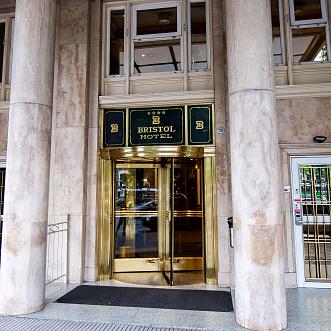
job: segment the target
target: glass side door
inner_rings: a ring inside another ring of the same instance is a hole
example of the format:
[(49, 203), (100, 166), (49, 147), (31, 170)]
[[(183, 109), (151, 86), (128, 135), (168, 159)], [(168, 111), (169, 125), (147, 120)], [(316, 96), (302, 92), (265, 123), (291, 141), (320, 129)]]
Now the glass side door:
[(159, 239), (159, 233), (161, 218), (162, 193), (160, 189), (161, 183), (160, 167), (155, 164), (132, 164), (117, 164), (115, 170), (115, 176), (116, 180), (114, 196), (115, 196), (114, 207), (114, 272), (155, 271), (159, 271), (160, 250), (162, 243)]
[(203, 202), (203, 176), (202, 169), (203, 159), (175, 158), (174, 163), (173, 188), (174, 192), (173, 211), (173, 259), (174, 283), (182, 283), (181, 273), (191, 272), (186, 276), (204, 283), (204, 248), (204, 225)]

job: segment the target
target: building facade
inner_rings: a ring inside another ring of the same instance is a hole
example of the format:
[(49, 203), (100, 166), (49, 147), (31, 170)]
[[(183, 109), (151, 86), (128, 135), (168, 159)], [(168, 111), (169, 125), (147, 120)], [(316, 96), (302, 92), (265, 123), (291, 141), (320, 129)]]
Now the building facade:
[[(196, 283), (206, 283), (234, 289), (236, 320), (242, 326), (258, 330), (279, 330), (286, 327), (285, 287), (331, 287), (331, 66), (330, 33), (331, 1), (267, 0), (95, 1), (83, 0), (1, 0), (0, 8), (0, 212), (4, 215), (1, 256), (1, 312), (9, 314), (29, 313), (44, 308), (46, 261), (46, 227), (69, 217), (66, 278), (72, 283), (116, 279), (124, 282), (166, 286)], [(231, 216), (235, 227), (231, 230), (227, 224)]]

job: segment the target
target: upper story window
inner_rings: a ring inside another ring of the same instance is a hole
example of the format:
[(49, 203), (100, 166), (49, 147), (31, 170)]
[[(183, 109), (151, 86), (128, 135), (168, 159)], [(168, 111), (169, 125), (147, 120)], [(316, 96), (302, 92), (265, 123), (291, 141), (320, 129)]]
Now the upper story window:
[[(285, 58), (292, 59), (292, 63), (303, 63), (326, 62), (330, 62), (330, 33), (329, 29), (327, 5), (326, 0), (284, 0), (284, 8), (282, 0), (271, 0), (272, 23), (273, 45), (273, 60), (274, 64), (286, 64)], [(284, 28), (289, 32), (286, 40), (284, 30)], [(284, 22), (283, 18), (288, 16), (290, 18)]]
[(290, 0), (290, 20), (291, 30), (293, 63), (314, 62), (328, 62), (330, 59), (330, 39), (328, 23), (327, 6), (325, 0)]
[(14, 19), (13, 14), (0, 14), (0, 101), (6, 100), (6, 85), (10, 83), (11, 77), (12, 48), (13, 42)]
[(290, 14), (292, 26), (293, 25), (322, 23), (324, 23), (327, 21), (326, 2), (323, 0), (290, 0)]
[(284, 53), (284, 37), (283, 26), (282, 5), (282, 1), (275, 0), (271, 0), (272, 27), (273, 47), (273, 63), (276, 65), (285, 64)]
[(116, 9), (108, 10), (108, 17), (107, 36), (108, 34), (107, 53), (109, 54), (107, 64), (107, 71), (108, 75), (124, 75), (124, 46), (125, 48), (124, 39), (125, 14), (125, 9), (119, 8), (121, 9)]
[(132, 27), (132, 34), (133, 64), (133, 74), (164, 72), (174, 72), (181, 71), (182, 56), (181, 51), (182, 33), (180, 8), (179, 3), (169, 3), (167, 4), (159, 4), (141, 5), (133, 6)]
[[(4, 21), (0, 21), (0, 68), (3, 69), (4, 56), (4, 52), (5, 36), (6, 24)], [(3, 70), (0, 70), (0, 82), (2, 82), (3, 72)]]
[(133, 23), (132, 35), (134, 40), (151, 39), (175, 38), (181, 36), (181, 31), (180, 8), (179, 3), (172, 3), (164, 4), (159, 4), (139, 5), (133, 6), (133, 15), (132, 19)]
[(5, 184), (5, 180), (6, 170), (5, 168), (1, 166), (1, 163), (0, 165), (0, 216), (4, 215), (3, 214), (4, 209), (4, 202)]
[(209, 22), (207, 13), (206, 2), (195, 1), (190, 3), (190, 13), (189, 18), (190, 22), (189, 26), (190, 50), (189, 48), (190, 68), (192, 71), (207, 70), (210, 68), (209, 59), (209, 46), (207, 42), (207, 39), (209, 27)]
[[(210, 70), (210, 57), (208, 0), (191, 0), (186, 2), (180, 1), (153, 3), (142, 3), (129, 5), (125, 2), (121, 8), (121, 2), (117, 2), (115, 8), (108, 4), (107, 11), (107, 34), (106, 77), (148, 74), (173, 73), (192, 71), (203, 71)], [(187, 4), (187, 9), (183, 6)]]

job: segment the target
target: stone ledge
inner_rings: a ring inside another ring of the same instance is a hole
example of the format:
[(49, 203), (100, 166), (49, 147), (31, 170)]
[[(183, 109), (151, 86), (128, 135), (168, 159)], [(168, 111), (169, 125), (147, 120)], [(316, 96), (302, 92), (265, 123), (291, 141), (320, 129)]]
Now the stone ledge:
[(275, 87), (276, 91), (276, 99), (290, 99), (294, 98), (317, 97), (331, 97), (331, 83), (322, 83), (318, 84), (305, 84), (289, 85), (277, 86)]
[(0, 102), (0, 114), (3, 113), (8, 113), (9, 111), (9, 105), (10, 107), (9, 101), (2, 101), (4, 102)]

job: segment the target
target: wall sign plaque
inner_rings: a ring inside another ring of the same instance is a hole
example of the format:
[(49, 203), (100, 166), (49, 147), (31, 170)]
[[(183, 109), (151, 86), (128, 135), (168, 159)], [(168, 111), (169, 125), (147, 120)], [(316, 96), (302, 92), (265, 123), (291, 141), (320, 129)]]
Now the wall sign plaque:
[(195, 105), (193, 106), (188, 106), (188, 127), (189, 125), (188, 132), (189, 136), (188, 143), (190, 145), (205, 145), (213, 143), (212, 114), (212, 105)]
[(182, 145), (185, 143), (184, 138), (185, 107), (180, 106), (178, 107), (164, 107), (160, 108), (136, 109), (129, 109), (129, 146), (164, 145)]
[(121, 147), (125, 146), (125, 134), (126, 136), (125, 127), (125, 123), (126, 109), (120, 109), (118, 110), (105, 110), (104, 115), (104, 147)]

